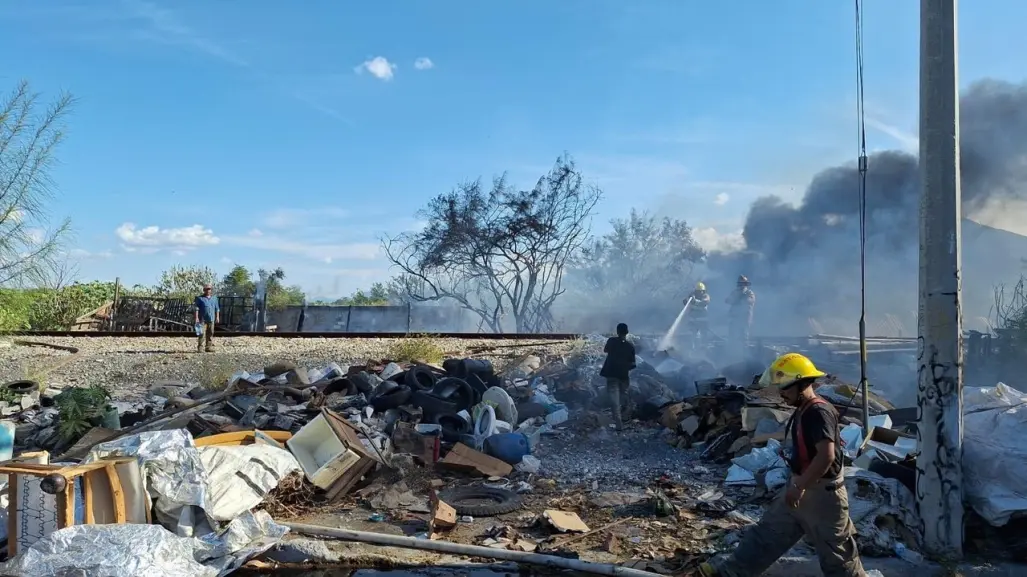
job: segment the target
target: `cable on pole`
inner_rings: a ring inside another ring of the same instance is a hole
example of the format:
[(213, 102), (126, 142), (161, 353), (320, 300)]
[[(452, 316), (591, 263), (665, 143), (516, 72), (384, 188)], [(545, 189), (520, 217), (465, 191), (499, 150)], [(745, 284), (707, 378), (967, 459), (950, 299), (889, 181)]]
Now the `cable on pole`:
[(863, 29), (863, 19), (862, 0), (855, 0), (856, 86), (856, 107), (858, 127), (858, 167), (859, 179), (858, 183), (860, 254), (860, 299), (861, 297), (859, 328), (860, 352), (860, 379), (859, 388), (862, 392), (864, 436), (870, 435), (869, 414), (869, 397), (867, 375), (866, 310), (866, 199), (867, 166), (866, 131), (864, 100)]

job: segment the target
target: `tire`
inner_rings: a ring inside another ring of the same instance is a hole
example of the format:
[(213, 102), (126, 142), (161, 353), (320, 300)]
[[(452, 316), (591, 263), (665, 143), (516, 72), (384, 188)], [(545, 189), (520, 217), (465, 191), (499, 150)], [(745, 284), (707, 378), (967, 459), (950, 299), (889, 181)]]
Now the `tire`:
[(460, 487), (440, 493), (439, 498), (454, 508), (458, 515), (466, 515), (476, 517), (488, 517), (506, 514), (519, 510), (523, 505), (520, 497), (512, 491), (503, 488), (480, 487)]
[(350, 396), (355, 394), (358, 392), (357, 388), (350, 378), (346, 377), (339, 377), (333, 379), (324, 387), (323, 391), (326, 395), (334, 393), (342, 393), (346, 396)]
[(427, 367), (421, 366), (414, 366), (407, 370), (403, 382), (413, 390), (418, 391), (425, 391), (432, 390), (436, 385), (436, 376)]
[(403, 386), (398, 386), (382, 393), (370, 399), (369, 404), (377, 411), (385, 411), (389, 409), (396, 408), (406, 403), (410, 399), (411, 393), (410, 388)]
[(482, 396), (489, 386), (480, 376), (475, 374), (476, 375), (470, 375), (466, 380), (471, 387), (474, 393), (474, 398), (472, 406), (481, 402)]
[(472, 425), (459, 415), (451, 413), (439, 413), (441, 414), (431, 415), (425, 422), (432, 424), (439, 424), (442, 428), (442, 437), (444, 441), (453, 443), (458, 442), (463, 435), (471, 434)]
[(434, 415), (451, 414), (455, 414), (461, 410), (456, 404), (447, 400), (438, 398), (429, 392), (421, 391), (413, 391), (409, 398), (410, 404), (421, 408), (426, 419), (430, 420)]
[(3, 387), (12, 393), (22, 395), (29, 394), (39, 390), (40, 386), (38, 382), (31, 380), (18, 380), (9, 382), (3, 385)]
[(366, 394), (371, 393), (374, 388), (370, 380), (369, 375), (365, 372), (362, 371), (348, 376), (349, 381), (353, 384), (358, 392)]
[(466, 380), (452, 377), (439, 379), (432, 390), (432, 395), (438, 398), (443, 399), (457, 406), (456, 412), (468, 409), (474, 404), (475, 396), (474, 390)]

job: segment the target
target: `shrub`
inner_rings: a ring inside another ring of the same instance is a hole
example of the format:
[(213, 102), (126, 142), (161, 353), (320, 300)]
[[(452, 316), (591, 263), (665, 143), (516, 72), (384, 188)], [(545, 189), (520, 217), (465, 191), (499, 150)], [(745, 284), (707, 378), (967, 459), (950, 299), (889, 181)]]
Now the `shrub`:
[(443, 350), (432, 337), (423, 336), (407, 337), (399, 339), (390, 345), (387, 355), (388, 359), (397, 362), (422, 362), (436, 365), (442, 362), (445, 355)]

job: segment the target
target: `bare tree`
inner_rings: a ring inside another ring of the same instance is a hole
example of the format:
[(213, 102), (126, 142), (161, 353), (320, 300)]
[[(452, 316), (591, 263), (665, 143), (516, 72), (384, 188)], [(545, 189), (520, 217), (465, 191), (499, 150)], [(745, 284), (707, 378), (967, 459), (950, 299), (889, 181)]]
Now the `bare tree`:
[(48, 228), (47, 202), (52, 198), (52, 183), (48, 173), (54, 160), (55, 149), (63, 139), (62, 120), (74, 101), (70, 95), (62, 95), (42, 113), (38, 112), (38, 95), (31, 92), (27, 83), (23, 81), (0, 105), (0, 285), (29, 279), (34, 275), (45, 275), (60, 247), (60, 241), (68, 228), (67, 220), (55, 228)]
[(566, 266), (581, 250), (589, 235), (593, 210), (603, 194), (597, 187), (586, 184), (571, 159), (565, 156), (557, 159), (554, 167), (529, 190), (517, 190), (510, 186), (504, 176), (494, 179), (491, 189), (485, 191), (480, 180), (460, 186), (452, 192), (435, 197), (418, 216), (429, 224), (421, 231), (384, 239), (383, 246), (388, 258), (401, 272), (391, 287), (409, 302), (453, 301), (481, 318), (480, 327), (499, 333), (512, 327), (517, 332), (539, 332), (553, 329), (552, 304), (565, 290), (563, 279)]

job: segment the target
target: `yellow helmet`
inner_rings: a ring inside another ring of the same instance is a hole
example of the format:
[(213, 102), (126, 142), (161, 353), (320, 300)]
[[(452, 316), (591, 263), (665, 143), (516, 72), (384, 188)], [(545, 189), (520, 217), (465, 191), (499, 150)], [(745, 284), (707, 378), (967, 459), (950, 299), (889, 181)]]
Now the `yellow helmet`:
[(702, 282), (698, 282), (695, 287), (697, 291), (706, 291), (706, 287), (704, 283)]
[(827, 375), (816, 368), (810, 359), (798, 353), (787, 353), (777, 358), (766, 370), (761, 377), (759, 382), (761, 387), (775, 386), (781, 388), (786, 388), (801, 379), (810, 379), (823, 377)]

